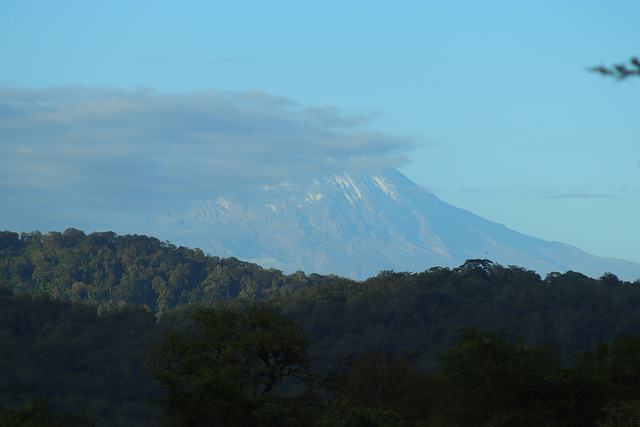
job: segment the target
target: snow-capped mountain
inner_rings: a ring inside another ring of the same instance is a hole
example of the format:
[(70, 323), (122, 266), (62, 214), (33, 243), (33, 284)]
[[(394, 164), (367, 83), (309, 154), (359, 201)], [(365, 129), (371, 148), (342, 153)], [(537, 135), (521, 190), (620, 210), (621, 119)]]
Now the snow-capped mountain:
[(335, 274), (357, 279), (371, 277), (383, 270), (419, 272), (434, 266), (455, 267), (472, 258), (485, 258), (504, 265), (515, 265), (534, 270), (543, 275), (549, 272), (573, 270), (594, 277), (611, 272), (626, 280), (640, 279), (640, 264), (615, 259), (596, 257), (569, 245), (546, 241), (519, 233), (444, 202), (397, 171), (393, 169), (374, 173), (350, 172), (319, 178), (306, 185), (286, 185), (267, 187), (249, 197), (240, 195), (218, 198), (196, 207), (186, 214), (165, 216), (158, 224), (158, 236), (168, 236), (172, 242), (201, 249), (214, 255), (231, 256), (289, 272), (301, 270), (307, 273)]

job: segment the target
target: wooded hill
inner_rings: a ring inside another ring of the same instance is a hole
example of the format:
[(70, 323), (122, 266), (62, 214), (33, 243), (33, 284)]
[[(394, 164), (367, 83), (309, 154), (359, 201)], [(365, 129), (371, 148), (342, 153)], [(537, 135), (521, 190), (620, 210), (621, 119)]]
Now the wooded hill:
[[(593, 279), (576, 272), (552, 273), (543, 278), (534, 272), (513, 266), (505, 267), (486, 260), (470, 260), (455, 269), (432, 267), (420, 273), (385, 272), (361, 282), (338, 277), (299, 272), (289, 275), (232, 258), (220, 258), (144, 236), (119, 236), (112, 232), (87, 234), (73, 229), (60, 233), (0, 233), (0, 282), (4, 287), (0, 296), (0, 389), (5, 416), (17, 416), (26, 396), (44, 396), (54, 409), (81, 415), (102, 425), (150, 425), (160, 418), (153, 399), (163, 395), (162, 377), (143, 370), (151, 349), (174, 331), (177, 343), (190, 343), (180, 335), (194, 330), (192, 314), (208, 307), (242, 313), (256, 309), (272, 311), (297, 324), (309, 339), (309, 370), (320, 383), (323, 398), (303, 406), (243, 399), (241, 403), (260, 416), (262, 425), (284, 425), (283, 417), (289, 417), (293, 426), (303, 418), (311, 425), (349, 425), (480, 425), (491, 419), (494, 425), (512, 425), (515, 419), (543, 422), (562, 416), (563, 422), (554, 425), (593, 425), (640, 409), (640, 341), (622, 336), (636, 336), (640, 330), (640, 281), (624, 282), (611, 273)], [(373, 393), (362, 370), (374, 366), (387, 375), (385, 394), (367, 400), (361, 397)], [(398, 402), (399, 384), (391, 378), (408, 380), (419, 402)], [(277, 408), (282, 416), (266, 417), (266, 408)], [(505, 360), (499, 361), (481, 356), (485, 350)], [(540, 407), (520, 406), (509, 398), (529, 402)], [(477, 387), (477, 395), (455, 398), (455, 393), (471, 393)], [(498, 382), (486, 384), (487, 371)], [(527, 370), (533, 377), (513, 379)], [(562, 407), (553, 408), (544, 399), (551, 399)], [(256, 417), (244, 422), (256, 426)], [(323, 417), (313, 411), (321, 406)]]

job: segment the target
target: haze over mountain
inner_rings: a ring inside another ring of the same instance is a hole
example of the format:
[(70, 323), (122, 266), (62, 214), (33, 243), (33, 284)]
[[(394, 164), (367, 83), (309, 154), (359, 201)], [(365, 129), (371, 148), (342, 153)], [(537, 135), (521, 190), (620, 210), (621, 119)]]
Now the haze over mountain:
[(357, 279), (369, 278), (383, 270), (408, 271), (422, 271), (434, 266), (455, 267), (472, 258), (485, 258), (504, 265), (515, 265), (534, 270), (543, 275), (549, 272), (574, 270), (596, 278), (609, 271), (628, 281), (640, 278), (640, 264), (616, 259), (597, 257), (570, 245), (543, 240), (520, 233), (444, 202), (423, 187), (419, 186), (395, 169), (386, 169), (373, 173), (356, 171), (323, 176), (304, 185), (291, 183), (273, 187), (265, 186), (259, 193), (229, 195), (202, 204), (185, 213), (168, 214), (154, 224), (158, 236), (169, 236), (172, 242), (200, 248), (218, 256), (232, 256), (290, 272), (297, 270), (326, 274), (331, 273)]

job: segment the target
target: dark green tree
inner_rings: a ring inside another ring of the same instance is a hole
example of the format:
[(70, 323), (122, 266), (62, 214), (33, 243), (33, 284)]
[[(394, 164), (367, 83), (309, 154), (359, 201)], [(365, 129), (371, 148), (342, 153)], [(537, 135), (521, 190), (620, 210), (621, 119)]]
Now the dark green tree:
[(335, 389), (337, 399), (332, 412), (328, 414), (328, 425), (366, 425), (370, 426), (415, 425), (420, 421), (428, 418), (430, 409), (431, 397), (428, 375), (417, 368), (415, 363), (418, 355), (397, 356), (387, 352), (371, 352), (358, 357), (349, 356), (345, 361), (343, 369), (336, 374), (331, 388)]
[(615, 407), (616, 402), (640, 402), (640, 337), (621, 336), (609, 342), (598, 345), (592, 350), (579, 355), (574, 370), (585, 378), (591, 383), (597, 385), (599, 391), (599, 395), (609, 401), (609, 408)]
[(152, 349), (146, 367), (167, 391), (162, 401), (168, 424), (189, 426), (210, 425), (236, 426), (256, 425), (255, 414), (261, 414), (264, 419), (265, 406), (273, 412), (275, 390), (288, 381), (294, 383), (292, 387), (306, 384), (310, 376), (309, 371), (310, 361), (307, 355), (310, 342), (296, 323), (288, 320), (275, 311), (253, 307), (245, 311), (236, 311), (229, 309), (199, 309), (193, 315), (194, 326), (186, 333), (169, 333)]
[(598, 426), (603, 427), (637, 427), (640, 423), (640, 400), (614, 400), (608, 404), (603, 408), (604, 418), (598, 422)]
[(0, 405), (0, 427), (88, 427), (93, 425), (90, 421), (74, 414), (62, 414), (54, 412), (47, 401), (42, 399), (38, 399), (33, 401), (27, 402), (20, 406)]
[(508, 342), (502, 334), (462, 328), (458, 342), (445, 353), (441, 369), (434, 374), (438, 398), (434, 404), (433, 420), (443, 425), (454, 426), (516, 426), (563, 425), (567, 413), (564, 400), (559, 392), (562, 388), (558, 384), (558, 374), (561, 369), (561, 358), (555, 349), (545, 346), (530, 347), (524, 344)]

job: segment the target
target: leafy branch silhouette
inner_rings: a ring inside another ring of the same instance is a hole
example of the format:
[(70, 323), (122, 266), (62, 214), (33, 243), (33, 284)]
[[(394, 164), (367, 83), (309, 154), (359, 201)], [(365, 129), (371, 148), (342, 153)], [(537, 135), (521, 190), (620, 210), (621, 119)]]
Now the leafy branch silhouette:
[(610, 76), (620, 80), (622, 80), (633, 76), (640, 77), (640, 61), (637, 57), (633, 57), (629, 60), (629, 64), (622, 63), (613, 65), (609, 67), (603, 66), (597, 66), (588, 68), (588, 71), (598, 73), (604, 76)]

